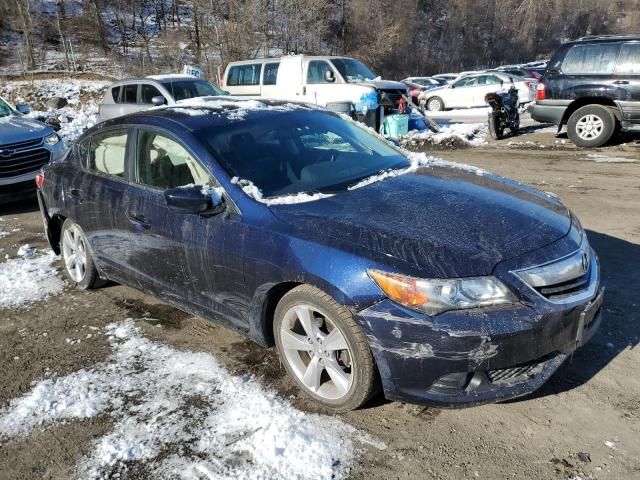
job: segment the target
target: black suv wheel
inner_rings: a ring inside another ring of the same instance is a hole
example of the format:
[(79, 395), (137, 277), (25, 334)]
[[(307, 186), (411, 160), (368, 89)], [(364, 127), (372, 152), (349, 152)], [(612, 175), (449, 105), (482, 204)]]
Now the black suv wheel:
[(598, 105), (587, 105), (576, 110), (570, 117), (567, 126), (567, 133), (572, 142), (579, 147), (586, 148), (592, 148), (601, 146), (608, 142), (612, 136), (615, 130), (616, 122), (614, 115), (605, 107)]

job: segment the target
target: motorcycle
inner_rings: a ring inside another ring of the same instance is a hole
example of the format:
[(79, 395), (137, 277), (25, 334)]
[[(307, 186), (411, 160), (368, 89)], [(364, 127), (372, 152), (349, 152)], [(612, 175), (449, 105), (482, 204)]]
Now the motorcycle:
[(518, 108), (519, 104), (518, 91), (513, 83), (507, 92), (503, 91), (485, 94), (485, 101), (492, 109), (488, 116), (489, 132), (492, 138), (497, 140), (503, 138), (505, 128), (509, 128), (512, 134), (517, 134), (520, 126), (520, 120)]

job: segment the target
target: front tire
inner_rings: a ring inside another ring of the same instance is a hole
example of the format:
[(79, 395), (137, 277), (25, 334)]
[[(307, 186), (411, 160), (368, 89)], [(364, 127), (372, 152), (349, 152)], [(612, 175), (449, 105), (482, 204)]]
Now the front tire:
[(80, 226), (69, 219), (66, 219), (61, 230), (61, 251), (66, 275), (71, 282), (81, 289), (89, 289), (98, 288), (106, 283), (99, 276), (91, 255), (86, 237)]
[(273, 326), (276, 345), (283, 365), (303, 393), (333, 412), (342, 412), (356, 409), (365, 403), (379, 388), (372, 354), (364, 334), (354, 320), (352, 313), (319, 289), (308, 285), (303, 285), (293, 289), (284, 296), (276, 307)]
[(427, 110), (432, 112), (443, 111), (445, 108), (443, 100), (439, 97), (431, 97), (427, 102), (426, 104)]
[(598, 105), (588, 105), (578, 109), (571, 115), (567, 124), (567, 133), (572, 142), (577, 146), (583, 148), (592, 148), (599, 147), (607, 143), (611, 139), (616, 127), (616, 121), (614, 116), (608, 108)]

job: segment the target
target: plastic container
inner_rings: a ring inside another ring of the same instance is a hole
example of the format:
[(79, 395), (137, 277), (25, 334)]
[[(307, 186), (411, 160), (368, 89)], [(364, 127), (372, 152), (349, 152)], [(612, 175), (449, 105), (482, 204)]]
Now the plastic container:
[(393, 114), (385, 117), (384, 120), (384, 132), (385, 136), (392, 138), (397, 139), (408, 134), (409, 114)]

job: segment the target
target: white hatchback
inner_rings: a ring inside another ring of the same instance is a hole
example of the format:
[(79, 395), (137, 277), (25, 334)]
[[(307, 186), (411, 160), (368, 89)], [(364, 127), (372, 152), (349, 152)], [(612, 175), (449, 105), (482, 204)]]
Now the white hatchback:
[(448, 85), (423, 92), (419, 97), (419, 101), (430, 111), (438, 111), (456, 108), (470, 108), (487, 106), (484, 99), (486, 94), (510, 88), (512, 83), (518, 90), (520, 104), (531, 102), (535, 97), (536, 81), (529, 79), (525, 79), (496, 71), (467, 75)]

